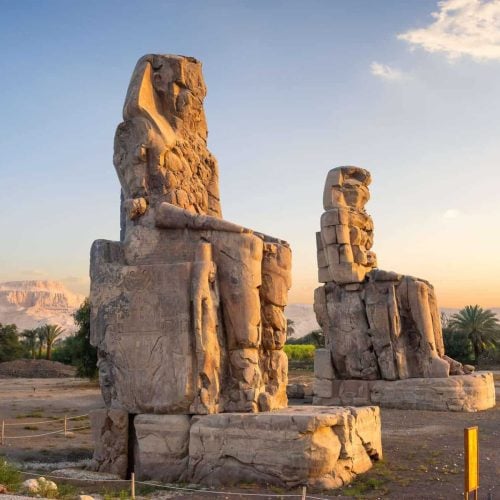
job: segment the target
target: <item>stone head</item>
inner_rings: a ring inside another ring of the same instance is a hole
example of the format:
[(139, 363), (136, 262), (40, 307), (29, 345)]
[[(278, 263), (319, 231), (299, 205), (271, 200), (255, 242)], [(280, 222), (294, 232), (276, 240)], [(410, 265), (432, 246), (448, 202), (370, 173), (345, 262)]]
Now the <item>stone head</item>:
[(202, 66), (200, 62), (191, 57), (172, 55), (149, 54), (142, 57), (137, 64), (130, 83), (124, 108), (124, 119), (130, 119), (139, 114), (145, 114), (161, 123), (162, 119), (167, 121), (176, 132), (189, 131), (194, 132), (206, 138), (207, 128), (203, 107), (203, 103), (206, 93), (206, 88), (202, 73)]
[(350, 208), (358, 210), (363, 210), (365, 205), (370, 197), (368, 187), (371, 182), (371, 175), (367, 170), (353, 166), (341, 166), (333, 169), (329, 171), (325, 184), (323, 199), (324, 209), (327, 210), (334, 208)]

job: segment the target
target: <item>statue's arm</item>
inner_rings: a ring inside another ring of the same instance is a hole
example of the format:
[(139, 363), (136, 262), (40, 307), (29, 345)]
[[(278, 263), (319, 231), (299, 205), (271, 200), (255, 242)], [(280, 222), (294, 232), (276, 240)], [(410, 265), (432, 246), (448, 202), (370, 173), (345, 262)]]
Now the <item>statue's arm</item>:
[(210, 230), (240, 233), (252, 233), (252, 231), (244, 227), (222, 219), (208, 215), (194, 214), (186, 210), (166, 202), (164, 202), (159, 205), (155, 215), (155, 225), (160, 228), (169, 229), (183, 229), (206, 230)]

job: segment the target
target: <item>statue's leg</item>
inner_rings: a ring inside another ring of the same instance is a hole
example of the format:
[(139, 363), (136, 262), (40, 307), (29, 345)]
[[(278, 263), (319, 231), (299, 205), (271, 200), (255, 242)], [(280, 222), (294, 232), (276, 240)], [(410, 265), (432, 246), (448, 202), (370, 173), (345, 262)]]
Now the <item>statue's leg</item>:
[(218, 278), (223, 320), (229, 354), (229, 387), (226, 394), (225, 411), (259, 411), (258, 398), (263, 389), (263, 384), (259, 362), (259, 350), (261, 343), (261, 312), (259, 290), (261, 283), (261, 267), (263, 252), (263, 241), (255, 235), (213, 231), (211, 235), (215, 260), (218, 271)]
[(287, 324), (284, 309), (287, 302), (288, 290), (291, 286), (291, 251), (289, 247), (280, 243), (270, 242), (265, 242), (262, 264), (262, 285), (260, 289), (262, 332), (262, 342), (260, 362), (265, 390), (259, 397), (259, 405), (261, 410), (269, 410), (286, 407), (287, 403), (286, 387), (288, 378), (288, 359), (283, 350), (287, 334)]

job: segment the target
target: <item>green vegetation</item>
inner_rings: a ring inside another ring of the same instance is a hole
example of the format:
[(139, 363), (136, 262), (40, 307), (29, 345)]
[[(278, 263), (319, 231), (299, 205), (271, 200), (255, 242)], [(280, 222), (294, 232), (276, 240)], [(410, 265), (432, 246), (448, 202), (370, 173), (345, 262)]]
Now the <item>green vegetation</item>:
[(18, 331), (16, 325), (12, 324), (6, 325), (2, 325), (0, 322), (0, 362), (11, 361), (22, 357), (23, 353), (23, 347), (19, 341)]
[(77, 375), (83, 377), (95, 378), (97, 375), (97, 349), (90, 344), (90, 303), (87, 297), (78, 310), (75, 312), (74, 317), (75, 322), (79, 328), (76, 334), (65, 339), (59, 344), (54, 352), (53, 359), (68, 364), (70, 364), (77, 367)]
[(64, 331), (60, 326), (54, 325), (44, 325), (41, 329), (43, 336), (45, 340), (46, 348), (46, 359), (51, 360), (52, 348), (56, 340)]
[(287, 344), (284, 346), (284, 350), (289, 360), (297, 360), (301, 361), (306, 360), (310, 360), (314, 359), (315, 345), (293, 345)]
[(295, 339), (288, 338), (287, 344), (292, 345), (312, 345), (316, 347), (325, 347), (325, 341), (323, 331), (319, 329), (310, 332), (310, 333), (302, 337)]
[(4, 459), (0, 457), (0, 484), (2, 484), (6, 487), (8, 491), (14, 491), (18, 489), (21, 483), (21, 473), (19, 472)]
[(477, 305), (473, 306), (469, 305), (450, 317), (442, 315), (443, 336), (445, 345), (446, 354), (459, 361), (465, 363), (469, 363), (473, 361), (477, 364), (481, 358), (486, 358), (495, 359), (500, 358), (499, 348), (500, 346), (500, 323), (498, 319), (491, 310), (484, 309)]
[(0, 362), (13, 361), (17, 359), (43, 359), (52, 360), (75, 366), (78, 376), (93, 378), (97, 377), (97, 351), (90, 343), (90, 303), (87, 297), (73, 316), (75, 323), (78, 327), (78, 331), (73, 335), (61, 340), (60, 336), (64, 331), (60, 326), (47, 324), (34, 329), (29, 329), (19, 332), (16, 325), (0, 325)]

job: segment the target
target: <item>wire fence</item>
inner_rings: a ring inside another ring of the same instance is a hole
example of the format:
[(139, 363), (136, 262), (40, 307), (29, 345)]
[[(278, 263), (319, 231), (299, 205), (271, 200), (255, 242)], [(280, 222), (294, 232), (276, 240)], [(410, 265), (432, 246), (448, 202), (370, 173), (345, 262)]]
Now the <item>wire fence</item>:
[[(34, 438), (57, 434), (63, 434), (66, 436), (75, 431), (90, 429), (90, 425), (75, 427), (69, 427), (69, 423), (74, 420), (81, 420), (89, 418), (89, 414), (85, 414), (70, 417), (66, 416), (49, 420), (34, 422), (33, 421), (27, 422), (6, 422), (2, 419), (0, 438), (0, 445), (5, 445), (7, 440)], [(57, 422), (63, 422), (62, 429), (55, 430), (37, 434), (11, 435), (6, 435), (6, 428), (11, 427), (23, 427), (27, 430), (38, 430), (37, 426), (56, 423)]]
[(193, 488), (155, 482), (141, 481), (137, 481), (133, 472), (130, 479), (116, 479), (80, 478), (30, 472), (19, 470), (22, 474), (39, 478), (42, 477), (52, 479), (68, 481), (79, 481), (97, 483), (121, 483), (127, 486), (130, 491), (131, 498), (135, 500), (136, 494), (136, 486), (141, 485), (161, 489), (190, 493), (207, 494), (221, 496), (231, 496), (243, 498), (299, 498), (303, 500), (325, 500), (329, 497), (318, 497), (307, 494), (307, 487), (303, 485), (301, 493), (261, 493), (220, 491), (209, 489)]

